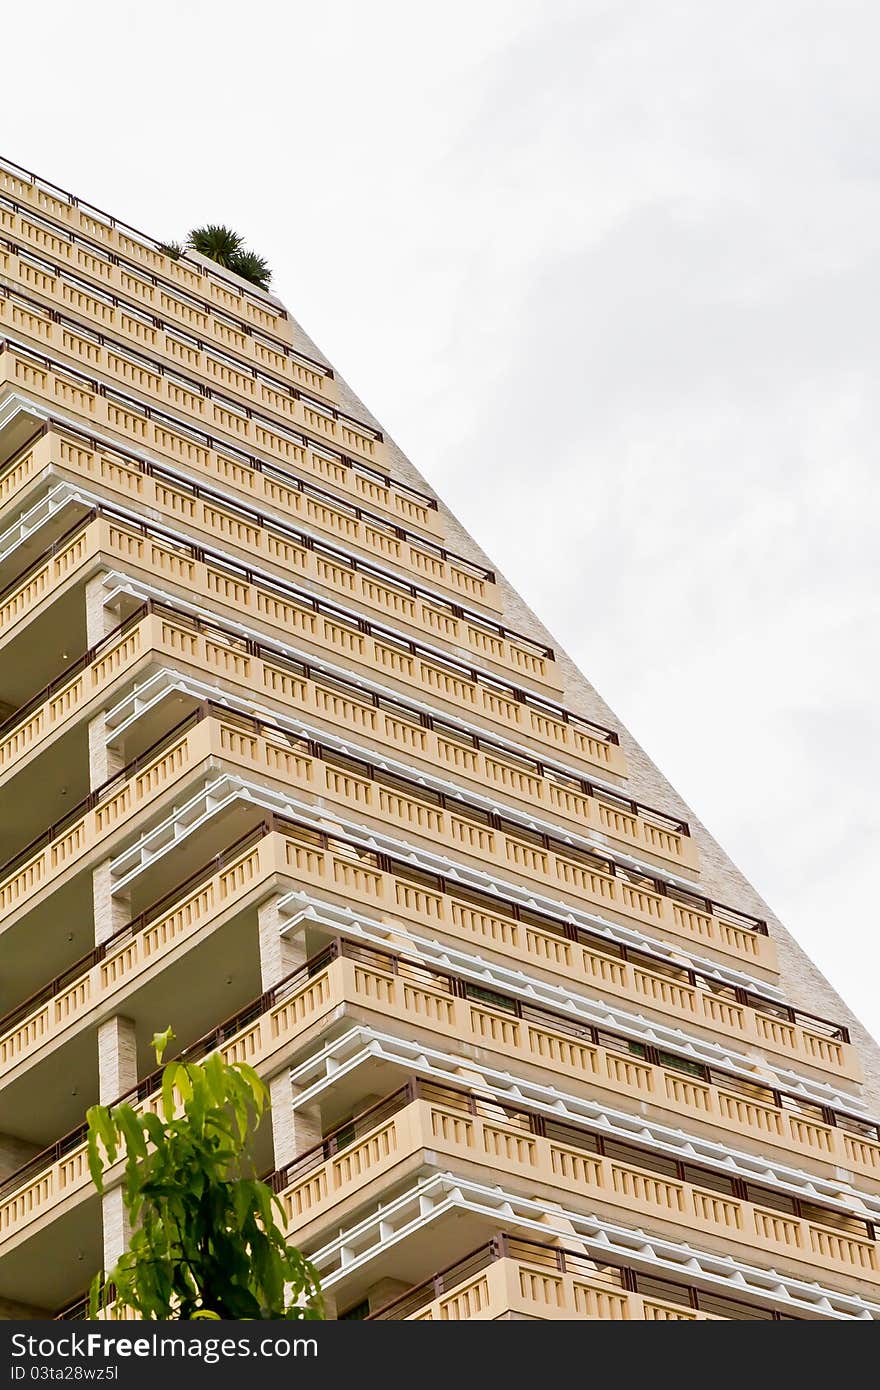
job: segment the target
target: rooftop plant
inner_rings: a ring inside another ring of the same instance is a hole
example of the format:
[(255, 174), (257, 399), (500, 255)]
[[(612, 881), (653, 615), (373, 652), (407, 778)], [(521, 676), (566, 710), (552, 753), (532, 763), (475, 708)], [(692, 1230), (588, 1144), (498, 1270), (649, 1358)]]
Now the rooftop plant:
[(236, 273), (262, 289), (268, 289), (272, 277), (266, 260), (245, 247), (243, 237), (230, 228), (216, 223), (192, 229), (188, 235), (186, 245), (203, 256)]
[(204, 257), (233, 272), (264, 290), (268, 290), (271, 280), (271, 271), (265, 259), (245, 246), (243, 237), (231, 228), (218, 224), (207, 224), (201, 227), (193, 228), (188, 234), (184, 245), (174, 242), (158, 243), (158, 249), (173, 259), (178, 259), (188, 247)]

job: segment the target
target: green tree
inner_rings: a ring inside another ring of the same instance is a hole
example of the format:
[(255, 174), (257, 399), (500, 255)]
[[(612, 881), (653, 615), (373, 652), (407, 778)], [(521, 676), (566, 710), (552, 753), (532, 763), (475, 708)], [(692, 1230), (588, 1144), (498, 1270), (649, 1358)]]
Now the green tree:
[(234, 261), (244, 248), (243, 238), (230, 228), (216, 224), (208, 224), (203, 227), (195, 228), (190, 231), (187, 238), (187, 245), (202, 255), (229, 269), (234, 269)]
[[(131, 1105), (95, 1106), (88, 1111), (88, 1163), (95, 1186), (102, 1193), (104, 1171), (124, 1150), (127, 1157), (122, 1194), (133, 1230), (129, 1246), (107, 1278), (97, 1275), (90, 1296), (90, 1317), (114, 1300), (144, 1319), (322, 1319), (323, 1309), (317, 1273), (308, 1260), (287, 1242), (275, 1219), (284, 1209), (269, 1187), (254, 1176), (248, 1143), (267, 1106), (268, 1090), (252, 1068), (242, 1063), (229, 1064), (216, 1052), (203, 1063), (168, 1062), (162, 1071), (160, 1114), (138, 1113)], [(159, 1065), (173, 1035), (170, 1028), (152, 1039)]]
[(237, 274), (253, 283), (264, 290), (268, 290), (271, 280), (271, 273), (265, 259), (254, 252), (247, 250), (242, 250), (235, 258), (232, 268)]
[(271, 279), (271, 272), (265, 259), (254, 252), (246, 249), (243, 239), (237, 232), (223, 225), (208, 224), (203, 227), (195, 228), (189, 232), (186, 245), (203, 256), (232, 271), (263, 289), (268, 289)]

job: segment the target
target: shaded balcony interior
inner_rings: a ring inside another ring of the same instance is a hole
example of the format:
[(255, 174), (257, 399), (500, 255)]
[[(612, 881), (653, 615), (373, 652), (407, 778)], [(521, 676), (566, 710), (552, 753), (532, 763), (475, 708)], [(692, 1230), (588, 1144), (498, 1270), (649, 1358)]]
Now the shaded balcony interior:
[[(145, 829), (157, 823), (184, 795), (173, 790), (152, 804), (135, 826), (122, 836), (109, 837), (106, 855), (95, 855), (75, 868), (45, 896), (36, 896), (32, 904), (25, 903), (5, 925), (4, 938), (5, 969), (0, 980), (0, 1008), (5, 1015), (86, 955), (94, 946), (93, 868), (100, 860), (120, 853)], [(193, 832), (180, 838), (143, 866), (126, 888), (129, 917), (135, 919), (203, 869), (207, 863), (261, 823), (261, 809), (239, 798), (219, 809)], [(193, 792), (205, 783), (204, 774), (187, 784)]]

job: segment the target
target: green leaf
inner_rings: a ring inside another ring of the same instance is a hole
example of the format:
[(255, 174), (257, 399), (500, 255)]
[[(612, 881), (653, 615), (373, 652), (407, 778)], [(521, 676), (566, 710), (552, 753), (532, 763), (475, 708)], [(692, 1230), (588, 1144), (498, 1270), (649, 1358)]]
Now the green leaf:
[(88, 1301), (88, 1317), (91, 1321), (97, 1319), (99, 1310), (101, 1309), (103, 1302), (103, 1277), (102, 1272), (98, 1271), (93, 1278), (89, 1286)]
[(113, 1108), (112, 1117), (121, 1132), (126, 1144), (128, 1156), (138, 1158), (145, 1158), (147, 1154), (147, 1146), (139, 1117), (128, 1103), (123, 1103)]
[(180, 1068), (178, 1064), (170, 1063), (164, 1068), (161, 1086), (163, 1111), (166, 1121), (171, 1120), (174, 1115), (176, 1108), (175, 1085)]
[(99, 1150), (99, 1141), (103, 1146), (108, 1163), (114, 1163), (118, 1151), (117, 1142), (117, 1131), (111, 1113), (106, 1106), (96, 1105), (88, 1109), (86, 1116), (88, 1126), (87, 1147), (87, 1160), (91, 1177), (99, 1192), (103, 1191), (103, 1170), (105, 1165)]
[[(251, 1067), (229, 1063), (216, 1051), (202, 1063), (167, 1062), (161, 1077), (161, 1115), (122, 1104), (112, 1110), (97, 1105), (89, 1113), (89, 1167), (95, 1185), (100, 1192), (106, 1159), (113, 1163), (121, 1142), (128, 1158), (122, 1194), (133, 1232), (127, 1249), (109, 1275), (121, 1306), (143, 1319), (312, 1319), (323, 1316), (319, 1280), (314, 1268), (284, 1236), (284, 1207), (266, 1184), (244, 1174), (254, 1171), (254, 1134), (269, 1097), (265, 1084)], [(172, 1037), (170, 1029), (155, 1038), (160, 1051)], [(95, 1284), (94, 1308), (101, 1296), (100, 1278)]]
[(162, 1032), (155, 1032), (151, 1041), (151, 1046), (155, 1052), (157, 1064), (161, 1065), (164, 1055), (164, 1053), (171, 1041), (175, 1040), (175, 1036), (171, 1025)]

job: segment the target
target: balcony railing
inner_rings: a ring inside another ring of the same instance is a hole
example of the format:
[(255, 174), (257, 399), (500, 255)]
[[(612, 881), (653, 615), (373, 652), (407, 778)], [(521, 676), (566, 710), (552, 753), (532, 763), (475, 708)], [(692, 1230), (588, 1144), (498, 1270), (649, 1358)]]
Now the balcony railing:
[(64, 817), (53, 823), (9, 859), (0, 864), (0, 880), (11, 874), (32, 856), (55, 841), (85, 813), (100, 805), (141, 770), (148, 766), (165, 745), (205, 718), (212, 712), (206, 704), (190, 713), (159, 738), (155, 743), (98, 787), (94, 789), (76, 805), (66, 812)]
[[(189, 722), (213, 714), (224, 721), (258, 734), (264, 731), (281, 734), (287, 745), (299, 748), (305, 755), (319, 759), (329, 767), (356, 772), (368, 781), (392, 787), (405, 788), (416, 800), (468, 815), (492, 826), (515, 841), (539, 845), (550, 852), (630, 885), (645, 887), (658, 894), (706, 910), (725, 921), (761, 934), (767, 935), (766, 923), (694, 893), (689, 894), (661, 878), (645, 873), (637, 873), (597, 851), (577, 848), (564, 839), (530, 830), (511, 817), (498, 812), (488, 812), (463, 796), (430, 791), (418, 782), (402, 775), (393, 774), (327, 747), (318, 740), (294, 733), (263, 718), (230, 711), (227, 707), (207, 701), (183, 723), (174, 727), (141, 756), (140, 762), (156, 753), (164, 743), (180, 733)], [(98, 804), (113, 786), (119, 785), (137, 769), (129, 766), (66, 813), (65, 817), (0, 866), (1, 879), (53, 839), (81, 814)]]
[[(478, 752), (489, 751), (514, 760), (535, 776), (569, 785), (589, 794), (592, 787), (598, 797), (610, 795), (610, 788), (601, 783), (594, 783), (571, 768), (528, 754), (524, 748), (512, 750), (485, 730), (477, 731), (389, 691), (379, 691), (320, 662), (295, 658), (268, 640), (243, 637), (240, 632), (218, 621), (188, 614), (160, 601), (147, 600), (110, 633), (67, 667), (62, 673), (0, 722), (0, 737), (13, 728), (93, 662), (128, 630), (150, 614), (164, 617), (174, 625), (219, 641), (230, 649), (261, 660), (282, 661), (290, 673), (317, 684), (328, 683), (332, 690), (346, 694), (354, 701), (398, 714), (407, 721), (448, 737)], [(649, 818), (657, 818), (661, 825), (682, 826), (682, 833), (687, 833), (686, 824), (643, 803), (621, 797), (620, 804)], [(611, 732), (571, 715), (571, 719), (594, 737), (601, 735), (612, 741), (616, 736)]]
[[(495, 583), (495, 572), (361, 505), (347, 500), (308, 480), (294, 477), (279, 466), (247, 454), (234, 447), (224, 447), (224, 453), (249, 470), (274, 477), (296, 492), (300, 492), (400, 540), (404, 540), (431, 556), (454, 564), (487, 583)], [(102, 456), (121, 459), (144, 475), (164, 478), (171, 477), (179, 484), (183, 477), (152, 462), (116, 441), (111, 447), (107, 442), (68, 421), (49, 415), (17, 454), (3, 466), (3, 471), (14, 466), (15, 461), (34, 441), (47, 434), (55, 434), (73, 439), (101, 452)], [(204, 487), (203, 493), (231, 505), (232, 498)], [(244, 512), (250, 513), (253, 509), (242, 506)]]
[[(230, 515), (259, 530), (269, 529), (296, 542), (297, 546), (354, 573), (364, 575), (392, 586), (397, 591), (426, 602), (452, 617), (466, 620), (488, 633), (513, 640), (520, 644), (531, 644), (539, 655), (553, 660), (552, 649), (540, 643), (531, 643), (531, 639), (476, 610), (445, 597), (434, 590), (394, 573), (295, 527), (280, 518), (269, 516), (246, 504), (193, 481), (162, 466), (129, 456), (128, 461), (142, 474), (184, 490), (188, 496), (221, 507)], [(207, 549), (204, 553), (216, 561), (220, 556)]]
[[(584, 1023), (550, 1009), (539, 1007), (396, 953), (337, 938), (302, 965), (184, 1050), (177, 1060), (194, 1062), (234, 1039), (244, 1028), (318, 979), (339, 959), (397, 976), (415, 985), (502, 1011), (582, 1041), (701, 1079), (729, 1091), (784, 1108), (880, 1143), (880, 1125), (834, 1110), (806, 1104), (799, 1097), (766, 1087), (669, 1052), (639, 1044), (611, 1030)], [(331, 1132), (318, 1143), (270, 1177), (275, 1191), (281, 1191), (418, 1098), (430, 1098), (497, 1119), (499, 1114), (525, 1131), (558, 1140), (583, 1150), (619, 1158), (627, 1151), (630, 1161), (668, 1175), (670, 1163), (690, 1182), (700, 1181), (719, 1193), (724, 1183), (740, 1184), (734, 1191), (749, 1189), (750, 1199), (782, 1213), (789, 1211), (842, 1230), (868, 1234), (869, 1221), (790, 1196), (787, 1192), (729, 1177), (725, 1173), (653, 1153), (650, 1149), (621, 1142), (500, 1099), (483, 1099), (455, 1086), (413, 1079)], [(1, 1201), (84, 1142), (88, 1126), (82, 1124), (34, 1156), (0, 1184)], [(111, 1103), (140, 1102), (155, 1094), (163, 1074), (159, 1068)]]
[[(540, 694), (514, 684), (501, 675), (474, 667), (439, 648), (406, 636), (399, 631), (367, 618), (355, 610), (343, 607), (283, 578), (235, 560), (212, 548), (183, 539), (174, 531), (110, 504), (95, 503), (65, 535), (66, 540), (97, 518), (104, 518), (128, 534), (143, 537), (170, 548), (175, 554), (208, 566), (240, 586), (246, 584), (277, 595), (308, 613), (321, 614), (348, 631), (364, 634), (394, 648), (398, 652), (416, 656), (475, 683), (489, 686), (561, 718), (561, 707)], [(478, 618), (463, 613), (467, 631), (471, 633), (471, 644), (479, 650), (487, 643), (496, 639), (508, 643), (508, 649), (488, 656), (500, 664), (516, 667), (515, 657), (521, 654), (521, 662), (543, 670), (544, 661), (555, 662), (553, 651), (482, 616)], [(0, 599), (17, 584), (21, 584), (50, 555), (57, 552), (60, 540), (35, 559), (0, 592)], [(616, 742), (616, 735), (607, 739)], [(538, 681), (547, 678), (539, 674)]]
[[(280, 817), (270, 816), (232, 843), (132, 920), (88, 952), (0, 1019), (0, 1043), (43, 1008), (50, 1000), (75, 989), (78, 983), (85, 987), (85, 978), (90, 970), (136, 938), (175, 906), (185, 901), (187, 893), (200, 887), (214, 875), (235, 862), (249, 849), (274, 832), (290, 837), (296, 825)], [(839, 1042), (848, 1042), (847, 1029), (746, 990), (721, 987), (718, 981), (702, 981), (695, 971), (684, 972), (660, 959), (624, 947), (615, 952), (615, 957), (624, 959), (661, 980), (671, 975), (680, 980), (685, 973), (693, 986), (710, 990), (711, 996), (732, 999), (772, 1018), (784, 1017), (787, 1021)], [(599, 936), (530, 911), (527, 915), (531, 928), (577, 941), (588, 949), (597, 947), (604, 958), (614, 944)], [(390, 860), (389, 869), (397, 880), (412, 881), (412, 867), (403, 861)], [(512, 914), (516, 908), (493, 899), (491, 906), (493, 914), (506, 907)]]
[[(222, 1046), (293, 988), (292, 976), (244, 1007), (178, 1054), (174, 1059), (183, 1063), (195, 1063)], [(82, 1123), (35, 1155), (0, 1183), (0, 1202), (32, 1177), (84, 1143), (88, 1133), (88, 1123)], [(163, 1068), (160, 1067), (110, 1102), (111, 1107), (124, 1103), (134, 1105), (155, 1095), (161, 1087)], [(318, 975), (335, 958), (336, 950), (333, 946), (318, 954), (304, 967), (295, 972), (297, 978), (309, 978), (308, 971)]]
[[(48, 354), (40, 352), (6, 334), (0, 341), (0, 351), (9, 350), (49, 371), (58, 372), (95, 396), (108, 398), (145, 419), (152, 419), (179, 431), (209, 448), (227, 452), (235, 446), (225, 439), (219, 439), (198, 424), (180, 420), (169, 412), (157, 408), (98, 378), (89, 375)], [(221, 404), (224, 410), (304, 448), (317, 449), (322, 455), (362, 474), (382, 488), (404, 494), (428, 512), (438, 512), (436, 499), (391, 476), (372, 464), (340, 449), (321, 435), (314, 435), (300, 426), (293, 428), (290, 424), (268, 419), (252, 409), (221, 398), (219, 394), (201, 385), (197, 393)]]
[(501, 691), (513, 700), (568, 724), (594, 731), (611, 744), (617, 744), (617, 734), (577, 715), (543, 696), (465, 662), (365, 619), (267, 574), (256, 574), (244, 564), (234, 566), (202, 546), (190, 545), (153, 524), (118, 515), (112, 506), (95, 506), (87, 512), (67, 531), (49, 546), (0, 591), (0, 600), (25, 580), (98, 517), (105, 517), (139, 535), (164, 539), (177, 550), (196, 559), (208, 557), (215, 568), (227, 570), (230, 576), (258, 584), (287, 598), (294, 598), (311, 612), (327, 614), (347, 628), (380, 638), (400, 651), (423, 657), (429, 662), (478, 685)]
[[(347, 620), (327, 614), (327, 604), (294, 602), (283, 582), (266, 575), (244, 593), (243, 607), (264, 609), (267, 601), (279, 602), (291, 611), (289, 622), (310, 641), (310, 621), (315, 613), (323, 616), (323, 644), (349, 658), (354, 641), (364, 646), (365, 661), (380, 671), (404, 672), (403, 678), (434, 696), (436, 691), (459, 698), (465, 688), (476, 708), (491, 718), (520, 732), (520, 711), (532, 726), (525, 730), (543, 742), (554, 742), (605, 767), (616, 744), (616, 735), (597, 726), (595, 735), (589, 731), (589, 723), (545, 696), (516, 685), (499, 674), (468, 666), (459, 659), (399, 636), (372, 636), (376, 628), (365, 620)], [(4, 605), (19, 623), (27, 606), (48, 597), (43, 587), (34, 588), (55, 555), (65, 565), (64, 576), (70, 571), (72, 550), (84, 544), (95, 512), (90, 512), (67, 534), (65, 547), (57, 541), (23, 570), (4, 590), (9, 596)], [(113, 553), (127, 543), (121, 563), (130, 561), (130, 540), (143, 534), (139, 526), (113, 520), (101, 541)], [(151, 540), (151, 545), (173, 580), (180, 563), (178, 546)], [(244, 590), (241, 571), (204, 564), (211, 580)], [(57, 582), (62, 576), (51, 574), (50, 581)]]
[[(380, 430), (324, 401), (311, 396), (289, 381), (275, 376), (242, 358), (235, 362), (236, 370), (243, 373), (255, 383), (264, 382), (281, 394), (309, 405), (330, 418), (349, 424), (366, 437), (381, 443), (383, 436)], [(89, 339), (102, 346), (110, 346), (124, 353), (129, 360), (149, 364), (151, 370), (162, 374), (164, 368), (152, 358), (133, 349), (131, 345), (90, 328), (86, 330), (79, 320), (48, 306), (17, 287), (0, 287), (0, 296), (13, 297), (35, 314), (78, 332), (88, 331)], [(54, 277), (79, 286), (114, 308), (121, 307), (134, 314), (142, 312), (141, 306), (114, 293), (108, 293), (104, 286), (98, 291), (91, 285), (86, 286), (66, 268), (36, 257), (31, 249), (0, 235), (0, 246), (36, 265)], [(230, 362), (228, 352), (221, 354), (214, 346), (176, 328), (157, 315), (150, 315), (153, 326), (175, 336), (219, 362)], [(168, 369), (168, 373), (188, 382), (190, 389), (205, 394), (207, 388), (197, 379), (189, 378), (175, 367)], [(320, 365), (308, 358), (310, 367), (321, 371)]]
[(271, 819), (261, 823), (241, 836), (164, 895), (152, 903), (137, 916), (108, 936), (21, 1003), (0, 1018), (0, 1038), (10, 1031), (44, 1004), (63, 993), (78, 979), (115, 952), (123, 945), (142, 933), (170, 907), (185, 896), (187, 892), (230, 864), (247, 849), (273, 830)]
[(632, 1267), (608, 1261), (601, 1255), (595, 1261), (582, 1252), (512, 1236), (503, 1233), (366, 1316), (366, 1320), (404, 1320), (412, 1317), (443, 1295), (451, 1292), (498, 1261), (507, 1259), (553, 1274), (572, 1274), (584, 1277), (590, 1285), (621, 1293), (637, 1293), (647, 1298), (681, 1306), (721, 1319), (795, 1321), (792, 1316), (696, 1287), (680, 1281), (647, 1274)]
[[(150, 610), (150, 604), (141, 604), (108, 634), (84, 652), (81, 656), (71, 663), (56, 677), (0, 721), (0, 737), (11, 731), (68, 684), (79, 674), (100, 658), (104, 652), (111, 649), (125, 633), (142, 621)], [(67, 540), (72, 532), (67, 532), (62, 540)], [(73, 532), (80, 528), (77, 524)], [(13, 585), (20, 581), (14, 580)]]
[(66, 545), (99, 515), (96, 510), (92, 509), (79, 518), (48, 546), (46, 547), (17, 574), (0, 589), (0, 603), (9, 594), (23, 583), (48, 560), (62, 552)]
[[(78, 198), (65, 190), (14, 162), (0, 157), (0, 168), (31, 185), (36, 190), (43, 190), (56, 199), (108, 228), (124, 234), (147, 249), (156, 252), (162, 252), (162, 243), (119, 219)], [(282, 320), (287, 317), (286, 311), (264, 294), (256, 293), (226, 276), (219, 270), (187, 258), (184, 251), (183, 257), (193, 272), (215, 280), (244, 300), (253, 302), (261, 312)], [(214, 312), (217, 307), (203, 300), (204, 312)], [(169, 289), (179, 291), (179, 286), (172, 280), (166, 280)], [(64, 224), (60, 224), (67, 233), (70, 229)]]
[[(757, 1080), (753, 1083), (721, 1068), (700, 1063), (690, 1057), (639, 1043), (622, 1034), (573, 1019), (567, 1014), (541, 1006), (532, 1005), (496, 989), (486, 990), (451, 971), (442, 971), (408, 959), (401, 954), (339, 939), (334, 948), (338, 954), (347, 958), (371, 962), (378, 968), (397, 975), (412, 971), (412, 978), (451, 995), (486, 1003), (515, 1017), (547, 1024), (566, 1035), (634, 1057), (653, 1065), (667, 1067), (741, 1095), (828, 1124), (880, 1143), (880, 1123), (836, 1109), (808, 1102), (797, 1094), (763, 1084)], [(284, 982), (285, 987), (295, 988), (310, 976), (296, 972)], [(287, 822), (279, 817), (275, 822), (282, 830)], [(300, 971), (309, 970), (309, 962)]]
[[(271, 1175), (272, 1188), (277, 1194), (299, 1181), (413, 1103), (422, 1100), (493, 1122), (503, 1119), (504, 1125), (581, 1150), (656, 1173), (664, 1177), (809, 1221), (816, 1221), (841, 1231), (874, 1241), (877, 1235), (873, 1221), (796, 1197), (781, 1190), (733, 1176), (697, 1163), (682, 1161), (647, 1147), (607, 1137), (571, 1123), (552, 1119), (537, 1111), (515, 1106), (493, 1096), (484, 1098), (462, 1088), (414, 1078), (323, 1137), (320, 1142)], [(494, 992), (465, 987), (471, 998)], [(426, 971), (407, 964), (415, 979), (423, 977)], [(349, 945), (344, 954), (353, 954)]]

